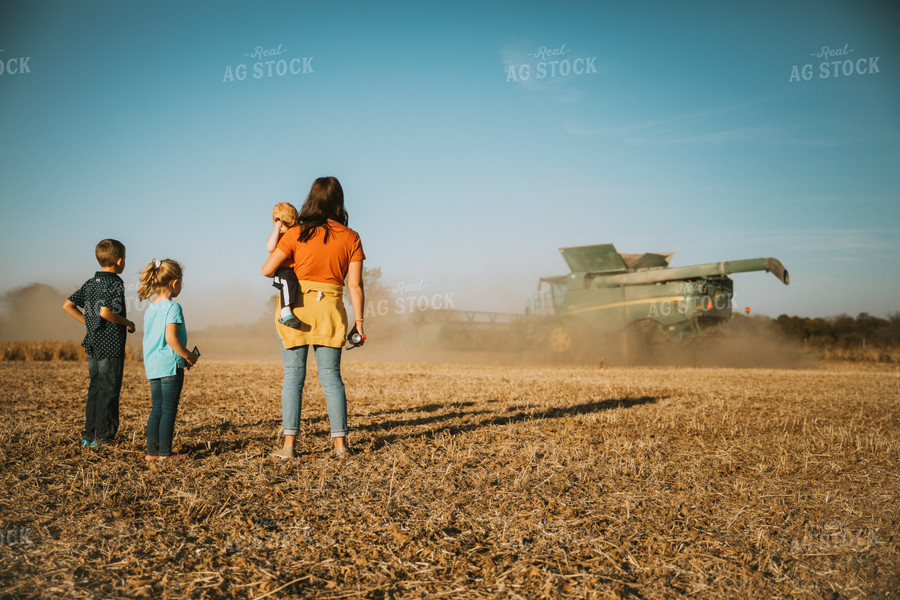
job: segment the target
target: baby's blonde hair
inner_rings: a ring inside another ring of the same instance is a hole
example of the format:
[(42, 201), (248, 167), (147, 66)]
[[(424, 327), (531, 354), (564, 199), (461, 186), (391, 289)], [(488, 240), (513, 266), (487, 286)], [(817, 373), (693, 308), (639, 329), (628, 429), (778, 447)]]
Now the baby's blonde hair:
[(157, 294), (163, 289), (167, 287), (175, 280), (182, 280), (183, 272), (181, 265), (177, 261), (170, 259), (166, 259), (159, 261), (155, 259), (144, 268), (139, 277), (140, 285), (138, 292), (138, 296), (139, 300), (143, 300)]
[(276, 220), (280, 220), (287, 229), (297, 224), (299, 220), (297, 211), (295, 207), (289, 203), (285, 202), (282, 202), (275, 205), (273, 209), (273, 224)]

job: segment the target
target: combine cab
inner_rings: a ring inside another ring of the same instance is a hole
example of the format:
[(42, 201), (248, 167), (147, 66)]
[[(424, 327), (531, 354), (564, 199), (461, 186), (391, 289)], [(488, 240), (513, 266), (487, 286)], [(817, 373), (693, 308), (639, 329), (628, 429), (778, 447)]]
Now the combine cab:
[(668, 267), (673, 253), (622, 254), (611, 243), (559, 249), (571, 272), (566, 276), (540, 278), (538, 291), (524, 315), (504, 315), (497, 313), (468, 313), (464, 311), (428, 311), (416, 313), (414, 321), (419, 327), (431, 325), (429, 342), (452, 339), (454, 348), (466, 347), (469, 339), (478, 340), (472, 345), (484, 349), (490, 348), (490, 339), (504, 340), (504, 344), (517, 344), (524, 348), (537, 348), (558, 358), (577, 358), (600, 340), (608, 340), (611, 334), (623, 332), (626, 346), (647, 345), (666, 339), (678, 341), (689, 340), (729, 320), (732, 313), (733, 281), (727, 276), (734, 272), (769, 271), (787, 286), (789, 280), (787, 271), (775, 257), (722, 262), (682, 267)]

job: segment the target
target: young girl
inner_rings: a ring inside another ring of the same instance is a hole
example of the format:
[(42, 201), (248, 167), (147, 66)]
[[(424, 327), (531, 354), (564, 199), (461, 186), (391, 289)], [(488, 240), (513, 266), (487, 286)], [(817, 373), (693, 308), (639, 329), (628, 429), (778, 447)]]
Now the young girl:
[(182, 288), (182, 269), (179, 263), (171, 259), (159, 260), (154, 259), (141, 273), (138, 294), (140, 300), (155, 296), (145, 313), (144, 320), (143, 354), (145, 371), (150, 384), (152, 406), (147, 425), (147, 460), (186, 459), (187, 454), (172, 454), (173, 430), (184, 379), (184, 368), (194, 365), (198, 359), (198, 355), (186, 349), (187, 335), (181, 306), (172, 299), (178, 296)]

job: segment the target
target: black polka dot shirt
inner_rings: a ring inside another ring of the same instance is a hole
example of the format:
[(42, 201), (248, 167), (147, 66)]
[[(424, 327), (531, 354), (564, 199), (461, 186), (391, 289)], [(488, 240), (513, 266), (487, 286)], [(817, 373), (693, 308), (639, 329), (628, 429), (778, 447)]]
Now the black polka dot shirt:
[(70, 296), (69, 300), (82, 309), (85, 317), (86, 335), (82, 344), (89, 357), (98, 358), (117, 358), (124, 357), (127, 332), (124, 326), (115, 324), (100, 317), (100, 309), (104, 306), (123, 317), (127, 317), (124, 294), (124, 282), (117, 274), (99, 270), (93, 278), (85, 282), (81, 288)]

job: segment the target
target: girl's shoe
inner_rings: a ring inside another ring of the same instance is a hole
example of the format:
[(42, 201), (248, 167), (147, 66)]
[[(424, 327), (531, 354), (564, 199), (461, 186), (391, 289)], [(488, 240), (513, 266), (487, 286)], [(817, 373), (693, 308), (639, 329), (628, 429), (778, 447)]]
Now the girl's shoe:
[(82, 439), (81, 441), (81, 445), (84, 447), (88, 447), (90, 444), (90, 442), (86, 439)]
[(183, 460), (188, 458), (188, 454), (171, 454), (167, 456), (159, 456), (157, 460)]
[(336, 458), (341, 459), (351, 455), (352, 453), (349, 447), (343, 446), (341, 447), (337, 447), (333, 449), (333, 453)]
[(279, 450), (272, 452), (270, 456), (275, 457), (282, 459), (292, 459), (296, 458), (296, 453), (294, 447), (286, 447)]
[(160, 457), (159, 456), (151, 455), (146, 455), (145, 458), (146, 461), (159, 460)]

